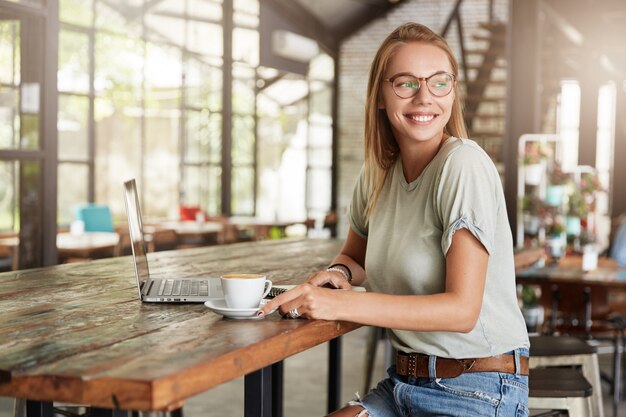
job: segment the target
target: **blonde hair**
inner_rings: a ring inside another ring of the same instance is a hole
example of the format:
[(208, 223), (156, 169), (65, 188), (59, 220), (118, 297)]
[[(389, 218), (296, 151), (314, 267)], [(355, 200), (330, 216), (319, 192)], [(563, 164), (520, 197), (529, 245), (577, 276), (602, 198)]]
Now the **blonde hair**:
[[(396, 161), (400, 151), (398, 144), (392, 133), (391, 126), (384, 109), (379, 109), (378, 105), (382, 101), (381, 92), (383, 79), (389, 63), (399, 46), (411, 42), (422, 42), (429, 43), (441, 49), (447, 54), (454, 76), (458, 78), (458, 64), (446, 40), (424, 25), (413, 23), (406, 23), (394, 30), (381, 44), (371, 65), (368, 82), (365, 115), (365, 177), (368, 197), (365, 212), (365, 219), (369, 218), (375, 207), (387, 177), (389, 171)], [(456, 137), (468, 137), (462, 113), (459, 85), (455, 82), (454, 90), (455, 94), (449, 121), (444, 128), (444, 132)]]

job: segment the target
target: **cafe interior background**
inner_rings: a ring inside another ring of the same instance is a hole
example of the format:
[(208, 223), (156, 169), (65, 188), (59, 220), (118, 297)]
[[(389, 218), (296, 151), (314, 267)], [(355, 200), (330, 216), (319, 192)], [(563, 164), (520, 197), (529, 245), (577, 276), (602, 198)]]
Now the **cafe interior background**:
[[(626, 3), (619, 0), (0, 0), (0, 272), (129, 253), (122, 181), (137, 179), (145, 225), (152, 227), (150, 250), (301, 236), (342, 238), (347, 232), (346, 210), (363, 160), (363, 118), (367, 74), (374, 52), (384, 37), (399, 24), (409, 21), (423, 23), (444, 35), (458, 58), (469, 134), (495, 161), (503, 182), (516, 249), (540, 247), (556, 258), (590, 248), (605, 256), (615, 229), (626, 210), (626, 144), (626, 61)], [(63, 236), (72, 239), (89, 232), (80, 210), (87, 208), (106, 209), (108, 226), (118, 237), (113, 251), (69, 255), (59, 248)], [(208, 241), (185, 241), (186, 236), (167, 227), (182, 220), (196, 224), (219, 223), (228, 231)]]
[[(203, 245), (295, 236), (345, 236), (348, 227), (345, 214), (363, 158), (363, 117), (367, 72), (377, 46), (392, 29), (408, 20), (426, 24), (445, 36), (459, 60), (469, 135), (490, 154), (501, 174), (516, 248), (544, 246), (549, 254), (582, 253), (589, 244), (600, 254), (610, 245), (611, 229), (626, 208), (626, 166), (618, 159), (626, 155), (625, 80), (626, 4), (618, 0), (293, 0), (0, 0), (0, 243), (0, 269), (5, 270), (29, 268), (85, 259), (60, 257), (58, 234), (79, 234), (86, 230), (79, 213), (86, 207), (105, 207), (119, 242), (109, 255), (128, 255), (122, 181), (137, 179), (145, 223), (162, 229), (172, 220), (211, 221), (242, 226)], [(169, 233), (167, 244), (150, 246), (154, 250), (192, 246)], [(267, 223), (264, 233), (248, 231), (245, 226)], [(187, 209), (195, 210), (191, 219), (184, 218)]]

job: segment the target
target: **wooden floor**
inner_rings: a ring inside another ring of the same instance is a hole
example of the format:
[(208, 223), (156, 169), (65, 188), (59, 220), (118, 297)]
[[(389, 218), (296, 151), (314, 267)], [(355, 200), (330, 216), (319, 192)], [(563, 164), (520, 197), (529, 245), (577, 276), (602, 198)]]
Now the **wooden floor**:
[[(322, 345), (297, 355), (285, 361), (285, 417), (297, 416), (308, 417), (325, 415), (326, 408), (325, 389), (327, 354), (327, 345)], [(243, 417), (243, 379), (237, 379), (193, 398), (186, 403), (184, 409), (184, 417), (239, 416)], [(363, 328), (344, 337), (343, 348), (343, 374), (342, 401), (346, 402), (353, 398), (361, 383), (367, 329)], [(0, 417), (12, 417), (12, 400), (0, 397)], [(604, 386), (605, 417), (612, 417), (610, 397), (606, 392), (609, 388)], [(603, 370), (610, 370), (610, 358), (606, 355), (601, 355), (600, 365)], [(375, 382), (383, 376), (382, 364), (376, 367), (377, 373), (374, 378)], [(626, 402), (622, 402), (620, 416), (626, 417)], [(384, 347), (380, 344), (378, 361), (382, 363), (382, 351)]]

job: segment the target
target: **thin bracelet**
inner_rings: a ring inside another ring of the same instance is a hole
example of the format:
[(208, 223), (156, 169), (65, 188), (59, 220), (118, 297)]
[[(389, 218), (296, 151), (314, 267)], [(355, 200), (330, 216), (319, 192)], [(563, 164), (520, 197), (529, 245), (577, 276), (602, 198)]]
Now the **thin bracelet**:
[(327, 269), (327, 271), (337, 271), (341, 273), (342, 273), (348, 282), (349, 283), (351, 283), (353, 278), (352, 275), (350, 268), (346, 265), (341, 263), (331, 264)]

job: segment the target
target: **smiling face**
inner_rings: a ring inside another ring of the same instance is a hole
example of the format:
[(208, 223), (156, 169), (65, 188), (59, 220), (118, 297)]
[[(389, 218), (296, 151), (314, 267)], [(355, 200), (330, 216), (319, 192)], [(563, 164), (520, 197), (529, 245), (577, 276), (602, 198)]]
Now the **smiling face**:
[[(427, 88), (425, 79), (437, 73), (454, 73), (447, 54), (440, 48), (429, 43), (419, 42), (411, 42), (399, 45), (389, 64), (383, 78), (388, 79), (400, 74), (410, 74), (420, 79), (421, 87), (415, 96), (408, 98), (398, 97), (394, 91), (391, 82), (383, 82), (382, 87), (380, 109), (384, 109), (390, 122), (394, 136), (401, 149), (411, 148), (421, 143), (434, 141), (438, 144), (442, 139), (445, 126), (450, 118), (455, 95), (454, 88), (448, 95), (441, 97), (436, 96)], [(437, 88), (434, 84), (431, 88)]]

